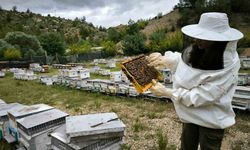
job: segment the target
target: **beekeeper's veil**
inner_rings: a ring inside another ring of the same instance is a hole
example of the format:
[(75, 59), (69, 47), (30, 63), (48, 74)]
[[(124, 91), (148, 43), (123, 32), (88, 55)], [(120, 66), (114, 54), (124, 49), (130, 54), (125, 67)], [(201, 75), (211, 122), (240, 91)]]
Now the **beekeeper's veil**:
[(225, 68), (234, 62), (234, 58), (235, 60), (237, 55), (236, 49), (237, 45), (237, 41), (243, 37), (242, 33), (236, 29), (230, 27), (228, 19), (227, 14), (223, 13), (211, 12), (209, 13), (203, 13), (201, 16), (198, 24), (195, 24), (184, 26), (181, 30), (184, 34), (190, 37), (197, 39), (205, 40), (210, 41), (228, 41), (228, 43), (224, 52), (224, 68)]

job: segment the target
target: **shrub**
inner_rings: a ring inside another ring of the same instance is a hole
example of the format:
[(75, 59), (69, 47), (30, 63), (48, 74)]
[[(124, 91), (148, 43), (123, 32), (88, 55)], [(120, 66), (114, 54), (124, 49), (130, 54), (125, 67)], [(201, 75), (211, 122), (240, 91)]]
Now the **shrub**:
[[(155, 39), (150, 44), (149, 49), (153, 52), (159, 52), (164, 53), (166, 51), (182, 51), (183, 47), (183, 36), (181, 32), (179, 31), (178, 31), (171, 33), (171, 34), (164, 38), (162, 37), (156, 37), (159, 36), (159, 33), (156, 34)], [(162, 32), (161, 34), (163, 34)]]
[(146, 36), (142, 33), (138, 33), (133, 35), (128, 35), (125, 37), (123, 42), (122, 43), (122, 44), (124, 48), (124, 54), (129, 55), (135, 55), (143, 53), (147, 52), (146, 51), (145, 44)]
[(7, 49), (4, 53), (4, 58), (7, 60), (11, 60), (9, 61), (13, 60), (17, 60), (21, 58), (21, 54), (20, 50), (13, 48), (9, 49)]
[(12, 48), (14, 47), (5, 41), (1, 39), (0, 40), (0, 58), (4, 57), (4, 51), (8, 49)]
[(70, 46), (69, 47), (69, 51), (67, 53), (72, 55), (81, 54), (87, 53), (91, 51), (91, 46), (89, 42), (83, 40), (77, 43), (78, 44), (73, 44)]
[(36, 36), (29, 35), (22, 32), (10, 32), (5, 36), (4, 40), (15, 47), (17, 49), (19, 49), (24, 56), (31, 56), (29, 55), (31, 51), (34, 52), (34, 55), (40, 55), (44, 52)]
[(109, 56), (113, 56), (112, 57), (116, 55), (116, 51), (115, 47), (116, 47), (115, 43), (111, 41), (106, 41), (102, 43), (102, 48), (103, 46), (105, 55)]
[(244, 34), (244, 36), (240, 41), (239, 39), (238, 47), (243, 48), (245, 48), (250, 47), (250, 33), (248, 33)]
[(55, 55), (56, 53), (59, 54), (63, 55), (65, 52), (65, 44), (63, 39), (60, 34), (52, 32), (48, 32), (50, 33), (45, 33), (40, 36), (39, 38), (42, 46), (44, 50), (46, 50), (49, 55)]

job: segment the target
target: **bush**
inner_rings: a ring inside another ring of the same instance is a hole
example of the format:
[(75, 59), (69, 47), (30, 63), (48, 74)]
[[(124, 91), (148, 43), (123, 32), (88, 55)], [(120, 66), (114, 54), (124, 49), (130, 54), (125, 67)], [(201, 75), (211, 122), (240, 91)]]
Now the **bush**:
[(19, 60), (21, 58), (21, 54), (20, 50), (13, 48), (9, 49), (7, 49), (4, 53), (4, 57), (5, 59), (10, 61), (13, 60)]
[(172, 35), (171, 35), (167, 37), (167, 46), (166, 50), (177, 51), (179, 52), (182, 51), (183, 47), (183, 34), (179, 31), (174, 32)]
[(248, 33), (244, 34), (244, 36), (240, 41), (239, 39), (238, 47), (241, 48), (245, 48), (250, 47), (250, 33)]
[(44, 50), (46, 50), (49, 55), (55, 55), (56, 53), (59, 54), (63, 55), (65, 52), (65, 44), (63, 39), (61, 35), (57, 33), (51, 32), (47, 33), (45, 33), (40, 36), (39, 39)]
[(154, 41), (150, 43), (149, 48), (151, 52), (157, 52), (164, 53), (166, 51), (180, 51), (178, 52), (182, 51), (183, 47), (183, 37), (181, 32), (179, 31), (178, 31), (171, 33), (171, 34), (164, 38), (162, 36), (159, 40), (159, 37), (157, 37), (157, 40), (152, 40)]
[(30, 56), (30, 54), (35, 55), (40, 55), (44, 52), (36, 36), (29, 35), (22, 32), (10, 32), (5, 36), (4, 40), (15, 47), (17, 49), (19, 49), (24, 56)]
[(113, 56), (112, 57), (116, 55), (116, 46), (114, 42), (110, 41), (106, 41), (102, 43), (102, 48), (103, 46), (105, 55), (109, 56)]
[(108, 38), (111, 42), (112, 41), (116, 43), (120, 41), (121, 37), (120, 33), (114, 28), (109, 28), (107, 32), (108, 34)]
[(152, 44), (158, 44), (163, 40), (165, 40), (166, 36), (164, 32), (165, 31), (157, 31), (153, 33), (149, 36), (151, 37), (149, 38)]
[(75, 44), (73, 44), (70, 46), (69, 47), (69, 51), (67, 53), (72, 55), (81, 54), (87, 53), (91, 51), (91, 46), (89, 42), (87, 41), (82, 40), (82, 41), (79, 42)]
[(141, 33), (138, 33), (134, 35), (128, 35), (125, 37), (123, 42), (122, 43), (122, 44), (124, 48), (124, 54), (129, 55), (135, 55), (143, 53), (146, 53), (147, 52), (145, 47), (145, 43), (146, 37), (145, 35)]
[(5, 41), (1, 39), (0, 40), (0, 58), (3, 58), (4, 56), (4, 51), (8, 49), (12, 48), (14, 47)]

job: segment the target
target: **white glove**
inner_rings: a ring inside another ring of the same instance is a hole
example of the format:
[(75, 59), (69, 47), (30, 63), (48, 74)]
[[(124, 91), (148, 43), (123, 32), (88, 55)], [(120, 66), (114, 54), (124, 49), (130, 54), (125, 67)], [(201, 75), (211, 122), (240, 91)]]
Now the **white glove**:
[(163, 96), (169, 98), (171, 98), (174, 91), (173, 89), (167, 88), (160, 83), (155, 81), (156, 80), (152, 80), (153, 84), (153, 86), (149, 89), (154, 95), (159, 96)]
[(147, 59), (150, 63), (149, 66), (154, 66), (157, 70), (158, 68), (158, 70), (167, 68), (171, 70), (172, 71), (174, 71), (176, 67), (177, 64), (176, 57), (173, 57), (173, 52), (167, 52), (166, 51), (165, 56), (163, 56), (159, 53), (153, 53), (148, 56)]

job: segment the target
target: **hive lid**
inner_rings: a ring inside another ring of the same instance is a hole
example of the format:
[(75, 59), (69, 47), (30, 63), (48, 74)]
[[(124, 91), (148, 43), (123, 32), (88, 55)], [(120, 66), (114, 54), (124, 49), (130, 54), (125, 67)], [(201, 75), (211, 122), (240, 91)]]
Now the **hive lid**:
[(2, 104), (6, 104), (4, 100), (0, 99), (0, 106)]
[(68, 116), (68, 114), (57, 109), (52, 109), (47, 111), (46, 111), (36, 114), (32, 115), (19, 119), (17, 119), (17, 122), (27, 129), (40, 125), (44, 123), (45, 123), (58, 119)]
[(27, 115), (35, 114), (41, 112), (46, 111), (54, 108), (45, 104), (35, 104), (37, 105), (26, 106), (22, 108), (14, 110), (10, 110), (9, 113), (16, 118), (23, 117)]
[(13, 110), (14, 111), (18, 109), (20, 109), (26, 106), (18, 103), (9, 103), (11, 104), (0, 105), (0, 117), (5, 116), (7, 115), (8, 111)]
[[(103, 140), (93, 140), (85, 142), (79, 142), (71, 141), (69, 144), (67, 141), (66, 129), (65, 125), (63, 125), (57, 129), (57, 131), (52, 133), (51, 136), (51, 137), (56, 139), (62, 142), (64, 144), (62, 145), (67, 145), (72, 148), (76, 150), (85, 149), (96, 149), (96, 148), (109, 150), (111, 149), (115, 149), (112, 147), (116, 147), (114, 148), (119, 149), (119, 145), (122, 144), (121, 138), (101, 139)], [(52, 145), (55, 146), (60, 146), (55, 144), (57, 144), (58, 143), (54, 143), (52, 138)]]
[(148, 66), (149, 62), (146, 59), (145, 55), (139, 55), (139, 56), (132, 58), (121, 63), (121, 66), (122, 70), (127, 77), (133, 85), (138, 93), (140, 93), (144, 92), (148, 89), (153, 85), (152, 82), (153, 79), (157, 80), (161, 78), (159, 73), (154, 67), (150, 66)]
[(71, 116), (66, 118), (66, 133), (71, 137), (85, 136), (98, 134), (107, 133), (122, 132), (125, 130), (125, 126), (115, 113), (101, 113), (97, 114), (91, 114), (79, 116)]

